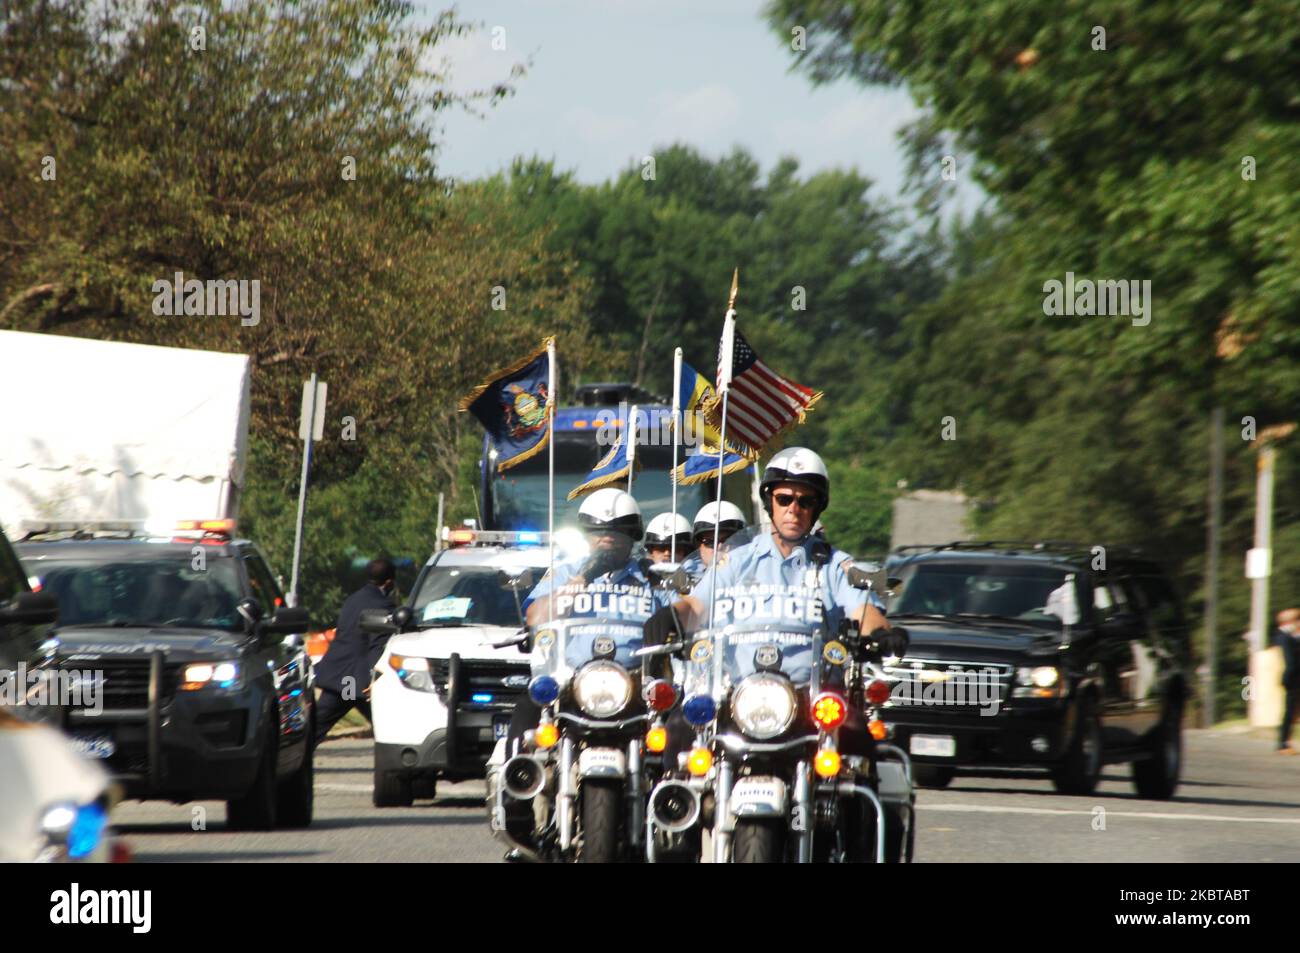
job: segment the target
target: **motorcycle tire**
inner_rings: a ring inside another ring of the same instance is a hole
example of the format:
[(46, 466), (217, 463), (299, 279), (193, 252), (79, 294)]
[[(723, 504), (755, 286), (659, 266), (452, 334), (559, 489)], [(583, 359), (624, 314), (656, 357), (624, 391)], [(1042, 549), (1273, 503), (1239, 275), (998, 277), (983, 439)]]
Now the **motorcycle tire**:
[(732, 838), (733, 863), (780, 863), (783, 859), (783, 826), (779, 821), (755, 820), (737, 820)]
[(619, 816), (622, 799), (622, 782), (606, 780), (584, 780), (581, 789), (581, 838), (576, 860), (580, 863), (612, 863), (618, 859)]

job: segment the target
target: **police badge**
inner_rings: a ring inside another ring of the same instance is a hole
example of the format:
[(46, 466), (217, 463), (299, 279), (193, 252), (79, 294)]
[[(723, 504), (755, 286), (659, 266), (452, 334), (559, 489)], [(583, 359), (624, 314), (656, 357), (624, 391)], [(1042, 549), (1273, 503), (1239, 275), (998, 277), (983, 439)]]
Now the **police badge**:
[(755, 649), (754, 662), (756, 668), (762, 670), (775, 669), (779, 667), (782, 657), (781, 649), (774, 644), (764, 644)]
[(595, 637), (593, 645), (593, 654), (595, 658), (610, 658), (614, 656), (616, 652), (616, 646), (615, 641), (611, 636), (605, 635)]
[(698, 640), (691, 648), (689, 657), (691, 662), (696, 663), (704, 663), (710, 658), (712, 653), (711, 644), (708, 640)]

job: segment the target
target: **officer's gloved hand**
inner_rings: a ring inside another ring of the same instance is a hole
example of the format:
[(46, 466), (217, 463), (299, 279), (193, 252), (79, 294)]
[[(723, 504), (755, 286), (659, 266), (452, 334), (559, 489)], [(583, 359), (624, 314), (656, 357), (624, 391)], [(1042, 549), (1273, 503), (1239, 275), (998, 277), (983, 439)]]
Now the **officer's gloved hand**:
[(649, 617), (643, 625), (644, 636), (643, 641), (646, 646), (666, 644), (675, 640), (677, 633), (676, 619), (674, 609), (670, 606), (663, 606)]
[(597, 549), (590, 556), (579, 570), (578, 575), (588, 582), (599, 576), (615, 571), (623, 565), (625, 560), (617, 557), (612, 551)]
[(886, 628), (882, 626), (877, 628), (871, 632), (868, 638), (878, 646), (882, 657), (889, 656), (900, 657), (904, 656), (910, 644), (910, 638), (906, 629), (901, 626)]

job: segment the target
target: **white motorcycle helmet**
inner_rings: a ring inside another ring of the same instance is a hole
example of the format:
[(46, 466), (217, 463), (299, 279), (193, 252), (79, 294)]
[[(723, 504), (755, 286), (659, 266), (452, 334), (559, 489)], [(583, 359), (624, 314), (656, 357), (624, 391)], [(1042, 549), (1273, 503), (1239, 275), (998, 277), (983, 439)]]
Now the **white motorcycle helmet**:
[(693, 532), (696, 541), (712, 545), (716, 526), (720, 535), (724, 537), (744, 529), (747, 524), (743, 514), (739, 507), (728, 501), (715, 501), (704, 505), (696, 514), (693, 525)]
[(675, 536), (678, 552), (693, 548), (692, 525), (683, 515), (666, 512), (658, 515), (651, 520), (646, 529), (644, 543), (645, 547), (671, 547)]
[(584, 533), (599, 529), (616, 531), (630, 537), (634, 542), (640, 540), (644, 533), (641, 510), (634, 498), (624, 491), (609, 486), (596, 491), (587, 496), (579, 509), (578, 522)]
[(819, 501), (814, 517), (815, 521), (828, 506), (830, 485), (828, 472), (824, 462), (818, 454), (806, 448), (792, 447), (779, 451), (766, 466), (760, 486), (760, 495), (768, 515), (772, 515), (772, 493), (775, 486), (781, 483), (792, 483), (805, 486), (815, 492)]

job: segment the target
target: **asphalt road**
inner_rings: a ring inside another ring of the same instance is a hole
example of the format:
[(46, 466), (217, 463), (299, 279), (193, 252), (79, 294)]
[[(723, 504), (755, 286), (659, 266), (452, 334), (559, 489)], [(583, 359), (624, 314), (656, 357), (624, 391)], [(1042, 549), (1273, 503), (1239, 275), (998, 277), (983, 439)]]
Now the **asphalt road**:
[[(922, 790), (918, 798), (917, 862), (1136, 862), (1300, 862), (1300, 758), (1274, 755), (1270, 741), (1244, 732), (1187, 731), (1184, 782), (1175, 798), (1166, 802), (1140, 800), (1133, 794), (1127, 766), (1110, 766), (1098, 791), (1090, 797), (1058, 796), (1047, 779), (1027, 772), (959, 776), (946, 791)], [(488, 833), (481, 781), (440, 786), (435, 801), (417, 801), (413, 808), (377, 810), (371, 806), (371, 745), (367, 739), (331, 739), (317, 755), (316, 821), (309, 830), (266, 833), (229, 833), (224, 830), (224, 805), (218, 802), (184, 805), (133, 802), (117, 806), (113, 819), (141, 861), (497, 862), (503, 851)]]

